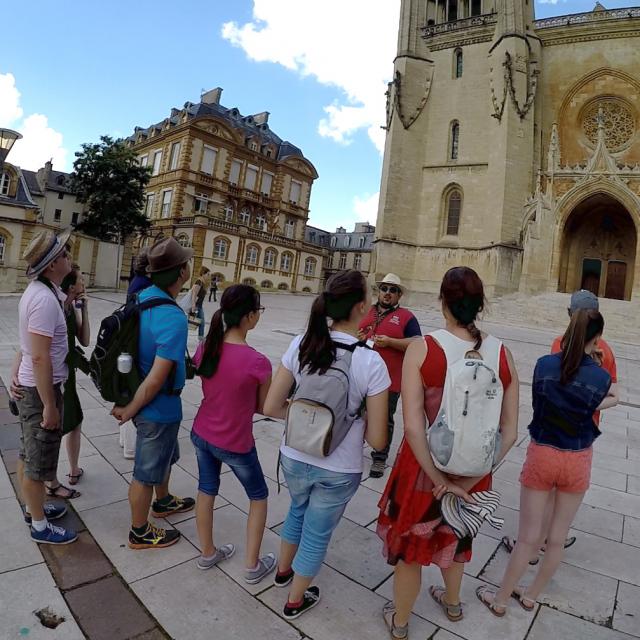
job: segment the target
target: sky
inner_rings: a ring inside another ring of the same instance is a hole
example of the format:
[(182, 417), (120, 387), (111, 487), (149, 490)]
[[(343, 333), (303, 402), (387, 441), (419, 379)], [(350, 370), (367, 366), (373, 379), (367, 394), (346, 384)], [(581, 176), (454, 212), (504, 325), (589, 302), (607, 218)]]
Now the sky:
[[(83, 142), (96, 142), (100, 135), (129, 136), (135, 126), (147, 126), (166, 118), (172, 107), (198, 101), (202, 91), (223, 86), (222, 105), (238, 108), (243, 115), (270, 111), (270, 127), (282, 138), (298, 145), (320, 174), (312, 189), (310, 223), (331, 230), (340, 225), (350, 228), (357, 220), (375, 223), (384, 143), (385, 93), (395, 54), (400, 0), (184, 0), (180, 4), (167, 0), (84, 2), (80, 0), (31, 0), (8, 3), (2, 10), (3, 27), (0, 42), (0, 126), (19, 130), (24, 138), (17, 142), (7, 160), (24, 168), (35, 170), (52, 157), (55, 169), (71, 171), (75, 153)], [(587, 11), (594, 8), (595, 0), (536, 0), (537, 18)], [(600, 0), (608, 8), (636, 6), (640, 0)]]

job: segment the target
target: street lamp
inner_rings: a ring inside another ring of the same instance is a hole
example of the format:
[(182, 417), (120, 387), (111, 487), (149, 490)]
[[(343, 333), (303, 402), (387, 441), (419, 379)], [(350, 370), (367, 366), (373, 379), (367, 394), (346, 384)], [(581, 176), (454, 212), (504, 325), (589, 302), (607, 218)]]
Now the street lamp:
[(0, 170), (3, 166), (6, 158), (16, 140), (22, 138), (21, 134), (13, 130), (4, 128), (0, 128)]

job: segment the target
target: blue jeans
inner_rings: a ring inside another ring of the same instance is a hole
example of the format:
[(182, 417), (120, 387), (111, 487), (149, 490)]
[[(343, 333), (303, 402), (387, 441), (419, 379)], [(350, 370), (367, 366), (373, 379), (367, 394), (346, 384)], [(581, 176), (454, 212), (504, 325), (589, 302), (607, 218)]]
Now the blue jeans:
[(232, 452), (216, 447), (205, 440), (192, 431), (191, 440), (195, 448), (198, 464), (199, 474), (198, 491), (211, 496), (218, 496), (221, 467), (223, 462), (229, 466), (244, 488), (249, 500), (263, 500), (268, 498), (268, 490), (257, 454), (255, 446), (248, 453), (242, 454)]
[(282, 456), (281, 463), (291, 497), (291, 505), (281, 532), (281, 537), (284, 541), (298, 546), (292, 565), (294, 572), (300, 576), (313, 577), (318, 573), (324, 560), (332, 534), (339, 522), (349, 501), (357, 490), (361, 479), (361, 473), (341, 473), (327, 470)]
[(179, 457), (178, 433), (181, 421), (170, 423), (159, 423), (148, 420), (139, 414), (132, 419), (137, 431), (133, 478), (142, 484), (154, 486), (163, 484), (169, 476), (171, 465), (178, 461)]
[(200, 339), (204, 338), (205, 332), (205, 317), (203, 307), (202, 305), (196, 305), (196, 315), (201, 321), (198, 328), (198, 336)]

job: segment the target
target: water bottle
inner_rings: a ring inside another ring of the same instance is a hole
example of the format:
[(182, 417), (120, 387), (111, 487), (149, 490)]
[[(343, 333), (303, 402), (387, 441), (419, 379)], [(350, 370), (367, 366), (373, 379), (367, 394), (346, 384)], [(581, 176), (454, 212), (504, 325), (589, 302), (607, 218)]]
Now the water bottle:
[(119, 355), (117, 359), (117, 368), (118, 372), (124, 374), (128, 374), (132, 370), (133, 364), (133, 359), (130, 354), (125, 352)]

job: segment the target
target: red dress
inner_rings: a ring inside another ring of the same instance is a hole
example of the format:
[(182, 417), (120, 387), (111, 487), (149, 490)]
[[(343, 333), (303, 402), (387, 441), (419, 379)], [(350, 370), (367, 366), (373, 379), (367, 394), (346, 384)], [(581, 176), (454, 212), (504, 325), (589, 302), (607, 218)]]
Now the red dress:
[[(442, 568), (448, 568), (454, 562), (469, 562), (471, 558), (472, 538), (458, 539), (451, 528), (443, 523), (440, 508), (440, 501), (435, 499), (432, 492), (433, 483), (418, 463), (409, 444), (403, 439), (390, 476), (379, 504), (380, 512), (377, 528), (377, 533), (384, 543), (383, 552), (389, 564), (394, 565), (400, 560), (408, 564), (415, 563), (422, 565), (434, 564)], [(425, 336), (428, 352), (421, 369), (421, 374), (425, 390), (425, 409), (428, 425), (435, 420), (441, 404), (447, 366), (445, 352), (431, 336)], [(504, 347), (501, 348), (499, 374), (505, 391), (511, 383), (511, 375)], [(491, 489), (492, 476), (488, 474), (475, 484), (471, 492)]]

